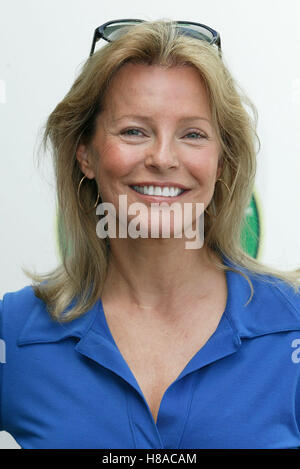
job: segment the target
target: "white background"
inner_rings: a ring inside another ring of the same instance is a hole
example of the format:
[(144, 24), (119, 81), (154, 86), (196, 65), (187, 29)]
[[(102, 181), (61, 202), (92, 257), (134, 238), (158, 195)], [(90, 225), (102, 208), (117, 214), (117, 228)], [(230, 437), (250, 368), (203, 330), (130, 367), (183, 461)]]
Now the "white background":
[[(42, 273), (53, 268), (58, 262), (55, 235), (55, 209), (52, 172), (49, 154), (42, 166), (37, 167), (36, 160), (42, 129), (48, 115), (67, 92), (89, 54), (94, 28), (109, 20), (125, 18), (191, 20), (209, 25), (221, 33), (224, 58), (233, 75), (255, 104), (259, 114), (258, 132), (262, 146), (258, 158), (256, 190), (261, 203), (264, 226), (263, 242), (259, 259), (273, 266), (290, 270), (300, 265), (300, 220), (299, 216), (300, 196), (300, 40), (299, 32), (300, 6), (299, 0), (204, 0), (153, 0), (149, 2), (112, 0), (103, 1), (95, 0), (0, 0), (0, 163), (1, 167), (0, 200), (1, 239), (0, 248), (1, 267), (0, 299), (5, 292), (17, 290), (30, 282), (19, 268), (23, 265)], [(0, 432), (0, 448), (18, 448), (17, 443), (6, 432)]]

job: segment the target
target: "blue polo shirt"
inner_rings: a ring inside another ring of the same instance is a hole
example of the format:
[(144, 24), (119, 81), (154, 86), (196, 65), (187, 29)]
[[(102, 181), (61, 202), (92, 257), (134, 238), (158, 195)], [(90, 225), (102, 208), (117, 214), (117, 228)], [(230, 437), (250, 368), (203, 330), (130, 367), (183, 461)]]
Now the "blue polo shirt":
[(226, 309), (215, 332), (206, 343), (192, 358), (166, 391), (161, 402), (156, 425), (141, 389), (130, 368), (118, 349), (109, 329), (100, 299), (86, 314), (69, 323), (61, 324), (51, 320), (42, 301), (35, 296), (31, 286), (3, 295), (0, 313), (0, 333), (2, 349), (0, 369), (1, 402), (0, 429), (9, 432), (22, 448), (82, 448), (129, 449), (133, 448), (156, 449), (243, 448), (300, 448), (300, 297), (286, 284), (278, 280), (272, 285), (250, 276), (254, 287), (254, 296), (249, 304), (245, 306), (250, 294), (249, 283), (240, 275), (229, 270), (226, 274), (228, 293)]

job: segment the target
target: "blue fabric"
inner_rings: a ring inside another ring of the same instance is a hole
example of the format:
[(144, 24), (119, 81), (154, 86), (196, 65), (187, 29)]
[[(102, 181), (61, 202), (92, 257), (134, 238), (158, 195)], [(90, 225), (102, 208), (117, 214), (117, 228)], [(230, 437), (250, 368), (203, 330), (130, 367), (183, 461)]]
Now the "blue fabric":
[(215, 332), (206, 343), (193, 357), (164, 394), (160, 407), (156, 425), (137, 381), (118, 349), (110, 332), (100, 299), (85, 315), (69, 323), (62, 324), (51, 320), (43, 302), (35, 296), (31, 286), (4, 295), (0, 305), (0, 336), (6, 344), (6, 362), (0, 364), (1, 396), (0, 428), (10, 433), (22, 448), (139, 448), (154, 449), (241, 448), (300, 448), (300, 296), (295, 294), (291, 287), (278, 280), (273, 286), (253, 277), (254, 296), (249, 304), (245, 306), (250, 294), (249, 283), (239, 274), (228, 270), (226, 274), (228, 290), (226, 309)]

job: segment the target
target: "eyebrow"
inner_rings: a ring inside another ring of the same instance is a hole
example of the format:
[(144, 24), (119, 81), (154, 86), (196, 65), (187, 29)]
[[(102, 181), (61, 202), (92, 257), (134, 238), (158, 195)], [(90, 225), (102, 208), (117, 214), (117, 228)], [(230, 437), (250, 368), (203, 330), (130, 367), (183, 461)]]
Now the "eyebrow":
[[(134, 119), (147, 121), (149, 122), (153, 122), (153, 118), (149, 117), (150, 116), (136, 115), (132, 115), (128, 114), (130, 115), (124, 115), (122, 116), (117, 119), (113, 119), (113, 122), (117, 122), (125, 118), (130, 118)], [(191, 116), (187, 117), (183, 117), (178, 120), (181, 122), (185, 122), (195, 120), (204, 120), (211, 124), (211, 121), (208, 119), (204, 117), (196, 116)]]

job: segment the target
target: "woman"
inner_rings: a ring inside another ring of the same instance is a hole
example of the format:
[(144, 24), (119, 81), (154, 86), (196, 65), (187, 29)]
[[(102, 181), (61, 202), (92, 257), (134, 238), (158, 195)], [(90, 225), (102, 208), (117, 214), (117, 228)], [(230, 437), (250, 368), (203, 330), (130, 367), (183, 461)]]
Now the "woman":
[[(96, 32), (92, 52), (99, 34), (111, 42), (91, 55), (69, 92), (48, 118), (44, 142), (50, 139), (53, 150), (62, 231), (60, 241), (63, 263), (45, 276), (27, 273), (36, 282), (19, 291), (5, 294), (1, 306), (1, 336), (6, 346), (6, 362), (2, 364), (1, 428), (11, 433), (22, 448), (300, 448), (300, 390), (298, 350), (300, 343), (300, 321), (299, 272), (274, 271), (245, 254), (240, 245), (240, 235), (245, 211), (252, 193), (255, 175), (255, 121), (245, 111), (243, 103), (251, 104), (239, 91), (221, 57), (219, 36), (215, 31), (195, 25), (160, 21), (128, 25), (127, 20), (106, 25)], [(155, 221), (151, 203), (178, 203), (183, 212), (184, 204), (203, 204), (204, 216), (193, 213), (187, 220), (190, 230), (204, 217), (205, 236), (200, 249), (186, 249), (187, 234), (177, 235), (184, 222), (174, 216), (169, 219), (170, 237), (162, 237), (162, 221), (168, 212), (161, 207), (163, 218)], [(120, 236), (120, 229), (128, 228), (134, 217), (119, 206), (120, 196), (126, 196), (127, 207), (140, 202), (146, 209), (138, 221), (142, 232), (154, 225), (156, 236)], [(116, 207), (116, 221), (120, 223), (115, 236), (111, 230), (109, 241), (98, 236), (99, 204), (104, 202)]]

